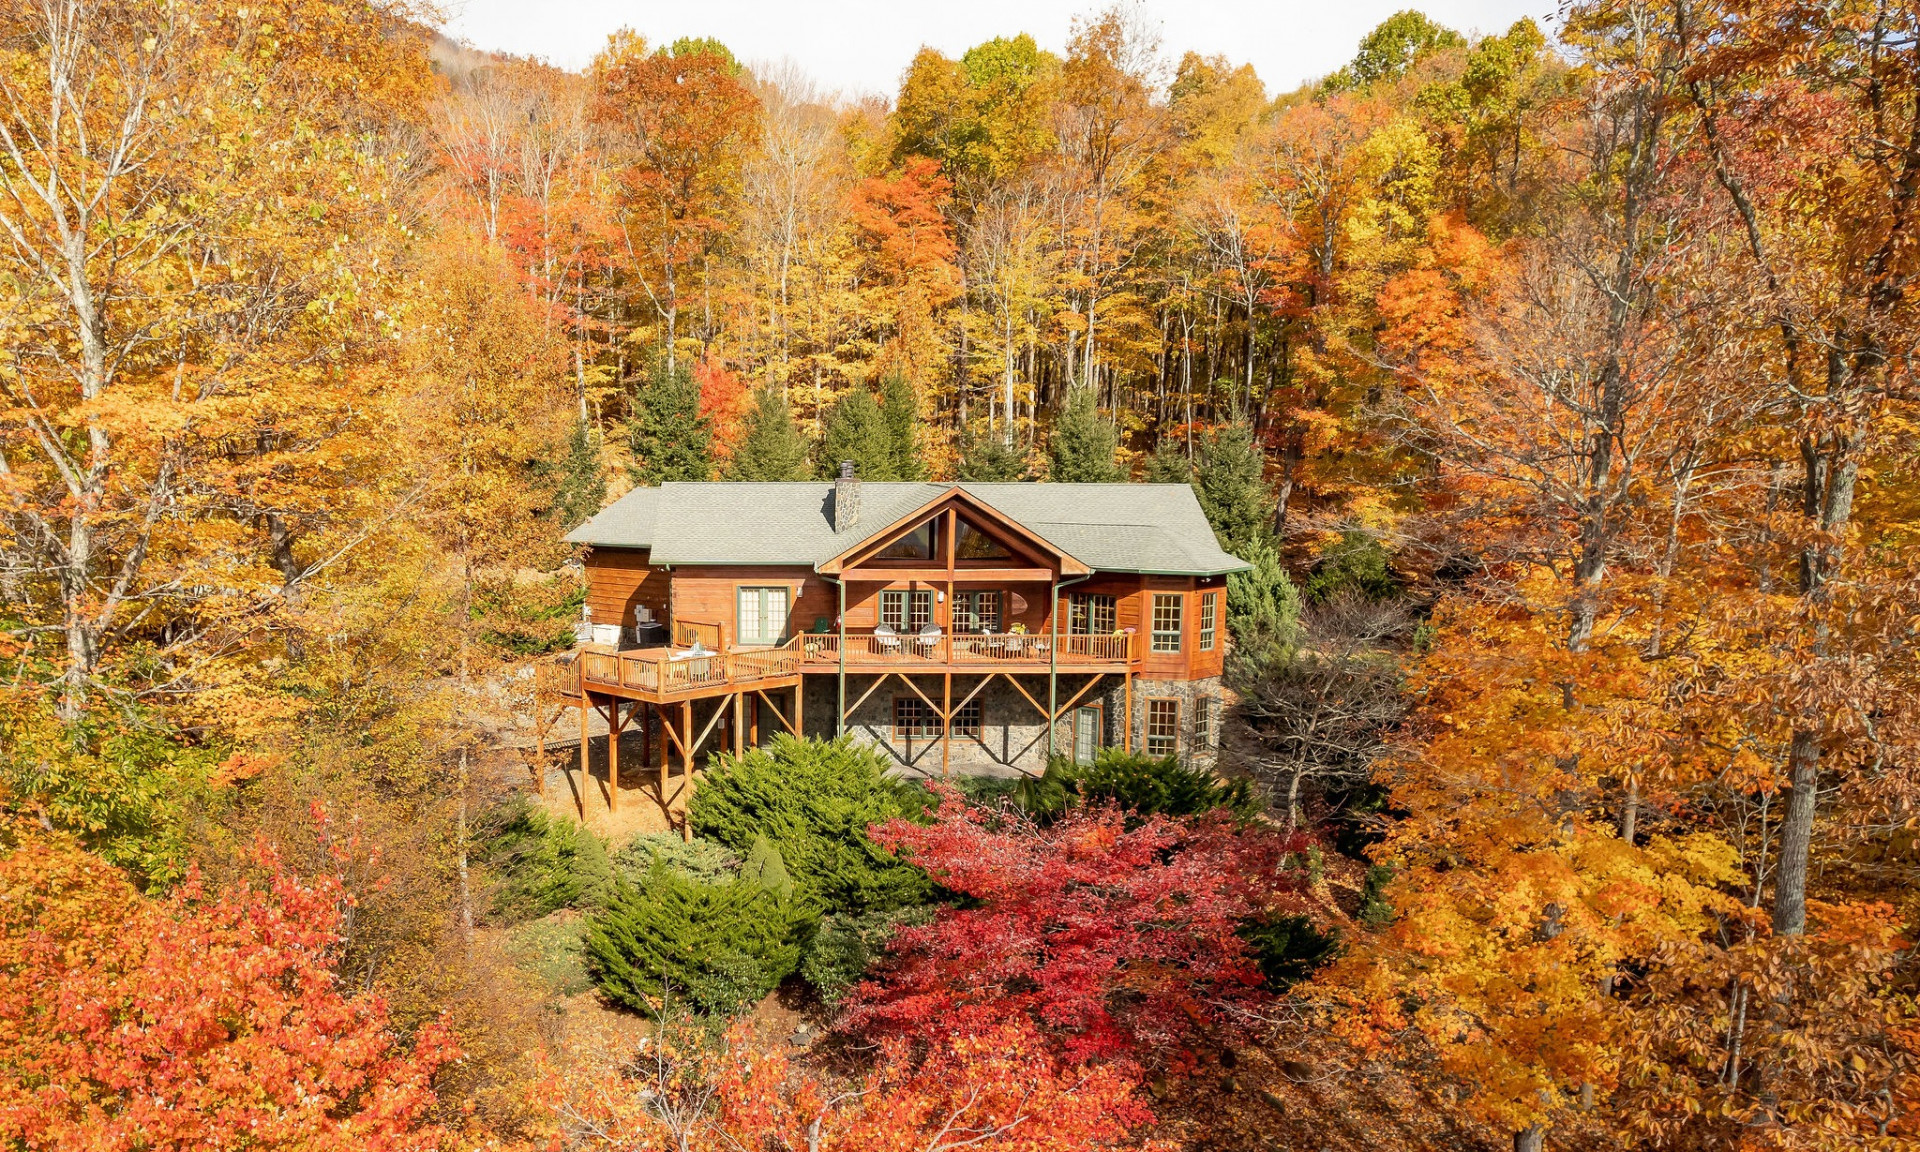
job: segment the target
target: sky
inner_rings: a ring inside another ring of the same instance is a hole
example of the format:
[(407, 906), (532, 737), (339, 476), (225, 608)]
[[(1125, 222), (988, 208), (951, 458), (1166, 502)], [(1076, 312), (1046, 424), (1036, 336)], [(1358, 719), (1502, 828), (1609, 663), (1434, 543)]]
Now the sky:
[[(1104, 0), (948, 0), (909, 2), (870, 0), (443, 0), (447, 34), (480, 49), (541, 58), (555, 65), (578, 70), (620, 27), (631, 27), (655, 44), (685, 36), (711, 36), (724, 42), (741, 60), (760, 65), (790, 59), (825, 89), (849, 95), (896, 93), (901, 74), (923, 44), (953, 56), (993, 36), (1029, 33), (1046, 49), (1063, 50), (1073, 18), (1104, 7)], [(1148, 16), (1161, 26), (1164, 53), (1174, 62), (1188, 49), (1253, 64), (1271, 94), (1281, 93), (1342, 66), (1366, 32), (1398, 9), (1415, 5), (1437, 21), (1466, 33), (1500, 33), (1522, 15), (1531, 15), (1552, 33), (1553, 0), (1163, 0), (1141, 0)]]

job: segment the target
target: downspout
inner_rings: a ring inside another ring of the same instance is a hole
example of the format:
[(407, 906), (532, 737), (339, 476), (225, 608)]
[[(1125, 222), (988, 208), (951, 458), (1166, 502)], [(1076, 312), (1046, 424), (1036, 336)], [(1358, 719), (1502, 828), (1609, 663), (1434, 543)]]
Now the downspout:
[(1047, 757), (1049, 765), (1055, 754), (1055, 732), (1057, 720), (1057, 672), (1059, 635), (1058, 622), (1059, 592), (1062, 587), (1080, 583), (1090, 579), (1094, 574), (1090, 573), (1063, 583), (1056, 579), (1051, 586), (1050, 635), (1049, 699), (1047, 733)]

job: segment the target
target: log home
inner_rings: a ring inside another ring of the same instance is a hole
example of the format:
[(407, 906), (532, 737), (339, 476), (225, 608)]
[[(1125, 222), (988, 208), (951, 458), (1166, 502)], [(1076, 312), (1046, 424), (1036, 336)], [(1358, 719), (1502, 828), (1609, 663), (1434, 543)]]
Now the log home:
[(1248, 565), (1221, 550), (1188, 485), (865, 483), (845, 468), (839, 481), (819, 483), (670, 483), (629, 493), (569, 535), (584, 551), (588, 614), (598, 642), (583, 646), (567, 678), (568, 690), (608, 719), (615, 765), (621, 731), (635, 728), (665, 787), (671, 765), (691, 774), (697, 752), (743, 748), (775, 729), (820, 736), (849, 733), (888, 752), (904, 771), (924, 774), (1038, 772), (1056, 751), (1084, 760), (1106, 745), (1210, 764), (1219, 726), (1227, 575)]

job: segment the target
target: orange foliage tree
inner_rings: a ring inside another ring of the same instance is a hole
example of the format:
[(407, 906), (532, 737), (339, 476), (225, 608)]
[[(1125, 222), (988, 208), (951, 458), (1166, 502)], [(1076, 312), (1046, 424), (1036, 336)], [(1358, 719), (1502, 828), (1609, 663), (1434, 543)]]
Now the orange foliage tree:
[(718, 1152), (742, 1148), (807, 1149), (811, 1152), (949, 1152), (964, 1147), (1011, 1152), (1068, 1152), (1130, 1145), (1129, 1136), (1153, 1116), (1136, 1098), (1137, 1084), (1111, 1067), (1056, 1065), (1030, 1027), (1006, 1023), (976, 1036), (949, 1038), (915, 1056), (903, 1042), (883, 1045), (871, 1071), (849, 1082), (828, 1082), (797, 1070), (785, 1052), (759, 1050), (746, 1029), (736, 1029), (716, 1048), (684, 1029), (669, 1026), (631, 1065), (576, 1089), (560, 1110), (564, 1126), (623, 1152)]
[(444, 1134), (428, 1122), (434, 1071), (458, 1055), (441, 1028), (431, 1025), (406, 1045), (393, 1035), (377, 995), (342, 988), (329, 967), (349, 908), (337, 878), (299, 881), (263, 848), (260, 863), (272, 877), (265, 887), (245, 886), (207, 896), (190, 882), (163, 904), (142, 898), (115, 871), (60, 837), (17, 826), (7, 829), (12, 845), (0, 862), (0, 968), (8, 973), (0, 998), (0, 1138), (23, 1149), (85, 1148), (101, 1150), (266, 1148), (408, 1150), (439, 1147)]

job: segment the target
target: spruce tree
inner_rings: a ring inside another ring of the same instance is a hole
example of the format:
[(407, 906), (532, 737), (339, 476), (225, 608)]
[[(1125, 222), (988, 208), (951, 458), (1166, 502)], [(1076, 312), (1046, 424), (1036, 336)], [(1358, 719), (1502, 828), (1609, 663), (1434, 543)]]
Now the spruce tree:
[(1238, 653), (1243, 659), (1258, 660), (1292, 646), (1297, 641), (1301, 599), (1281, 562), (1278, 552), (1270, 538), (1257, 538), (1239, 554), (1253, 566), (1249, 570), (1228, 574), (1226, 623)]
[(918, 441), (919, 416), (917, 398), (912, 384), (904, 373), (894, 370), (883, 379), (880, 398), (881, 409), (892, 446), (894, 464), (892, 480), (917, 481), (926, 479), (926, 471), (919, 454)]
[(636, 484), (655, 485), (669, 481), (704, 481), (712, 479), (711, 428), (699, 411), (699, 389), (683, 365), (668, 369), (663, 360), (656, 362), (648, 380), (636, 396), (634, 416), (629, 423), (629, 439), (635, 463), (631, 471)]
[(597, 430), (584, 419), (577, 422), (568, 442), (567, 452), (558, 469), (558, 480), (553, 498), (552, 515), (564, 531), (570, 531), (598, 512), (605, 501), (606, 481), (600, 458), (601, 441)]
[(807, 479), (807, 444), (793, 420), (787, 401), (773, 388), (762, 388), (756, 398), (756, 405), (748, 417), (743, 437), (725, 471), (725, 479), (739, 481), (794, 481)]
[(977, 434), (970, 427), (961, 432), (955, 478), (963, 482), (1011, 482), (1029, 479), (1027, 462), (1023, 454), (992, 432)]
[(1110, 422), (1100, 416), (1091, 389), (1080, 389), (1069, 398), (1067, 406), (1055, 424), (1049, 446), (1051, 465), (1049, 478), (1054, 482), (1069, 483), (1117, 482), (1126, 478), (1115, 458), (1118, 442), (1117, 434)]
[(1204, 439), (1199, 450), (1195, 475), (1196, 495), (1223, 548), (1243, 556), (1256, 544), (1271, 537), (1272, 497), (1264, 478), (1264, 458), (1248, 423), (1237, 420), (1213, 431)]
[(1148, 461), (1144, 480), (1149, 483), (1191, 483), (1193, 479), (1193, 468), (1181, 444), (1175, 440), (1163, 438)]
[(827, 413), (817, 472), (822, 479), (834, 479), (842, 461), (852, 461), (860, 479), (883, 481), (900, 479), (892, 434), (873, 395), (863, 387), (855, 386), (839, 399)]

